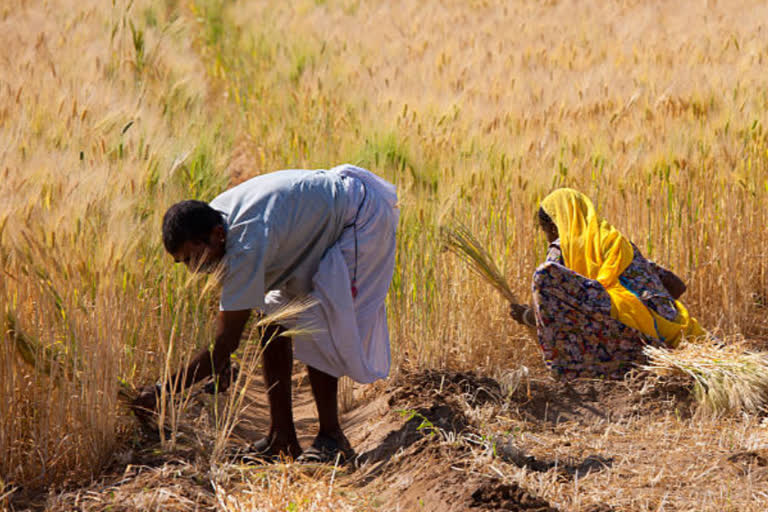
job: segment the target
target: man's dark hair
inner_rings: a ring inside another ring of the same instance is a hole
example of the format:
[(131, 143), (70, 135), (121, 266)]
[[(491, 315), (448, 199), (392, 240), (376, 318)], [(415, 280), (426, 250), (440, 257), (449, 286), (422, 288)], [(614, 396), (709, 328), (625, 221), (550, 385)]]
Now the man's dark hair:
[(203, 201), (195, 200), (185, 200), (170, 207), (164, 215), (162, 229), (163, 242), (167, 251), (172, 254), (179, 250), (187, 241), (207, 242), (212, 230), (217, 226), (225, 224), (222, 215)]

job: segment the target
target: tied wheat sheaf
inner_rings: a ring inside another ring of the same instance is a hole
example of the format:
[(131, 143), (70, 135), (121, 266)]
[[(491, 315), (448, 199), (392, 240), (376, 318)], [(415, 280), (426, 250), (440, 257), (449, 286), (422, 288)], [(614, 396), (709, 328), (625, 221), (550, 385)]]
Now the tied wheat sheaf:
[(454, 220), (448, 224), (441, 226), (440, 231), (441, 239), (445, 247), (468, 265), (470, 269), (476, 273), (500, 292), (510, 303), (517, 304), (518, 298), (511, 289), (507, 281), (489, 253), (480, 241), (476, 238), (468, 227), (462, 223)]

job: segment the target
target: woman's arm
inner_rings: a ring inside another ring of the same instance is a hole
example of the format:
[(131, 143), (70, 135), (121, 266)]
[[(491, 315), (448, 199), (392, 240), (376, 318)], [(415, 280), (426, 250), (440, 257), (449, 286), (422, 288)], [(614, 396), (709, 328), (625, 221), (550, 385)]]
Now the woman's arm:
[[(510, 316), (517, 322), (529, 328), (536, 328), (536, 321), (534, 311), (530, 306), (522, 304), (510, 304)], [(556, 239), (549, 244), (545, 262), (553, 262), (564, 265), (559, 239)]]

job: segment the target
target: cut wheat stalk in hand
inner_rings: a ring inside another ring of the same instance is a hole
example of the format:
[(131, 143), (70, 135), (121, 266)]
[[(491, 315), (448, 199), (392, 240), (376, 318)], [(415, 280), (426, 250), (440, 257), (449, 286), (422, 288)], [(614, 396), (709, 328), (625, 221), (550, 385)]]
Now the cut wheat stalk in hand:
[(450, 225), (445, 225), (440, 228), (440, 236), (445, 247), (469, 265), (470, 269), (480, 276), (500, 292), (511, 304), (519, 304), (517, 296), (513, 293), (507, 281), (487, 250), (472, 233), (466, 225), (454, 220)]
[(768, 399), (768, 353), (748, 351), (744, 349), (743, 343), (734, 343), (726, 345), (708, 339), (694, 343), (684, 343), (673, 350), (648, 346), (643, 349), (650, 361), (643, 368), (662, 377), (670, 375), (683, 375), (693, 380), (695, 397), (704, 411), (714, 414), (740, 410), (751, 413), (755, 413), (765, 410)]

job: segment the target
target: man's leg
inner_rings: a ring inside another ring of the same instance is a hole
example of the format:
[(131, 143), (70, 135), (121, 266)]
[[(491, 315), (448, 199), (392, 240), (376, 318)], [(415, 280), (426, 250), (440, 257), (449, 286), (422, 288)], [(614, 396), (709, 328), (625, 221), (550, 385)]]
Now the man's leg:
[(296, 434), (292, 411), (291, 380), (292, 365), (293, 359), (291, 338), (279, 335), (284, 329), (279, 326), (270, 326), (265, 329), (262, 341), (265, 345), (263, 353), (263, 373), (270, 409), (271, 424), (265, 448), (269, 455), (277, 455), (281, 453), (296, 458), (302, 453)]
[(319, 436), (324, 436), (332, 439), (337, 442), (340, 449), (345, 452), (351, 451), (351, 445), (342, 430), (339, 422), (337, 394), (338, 384), (338, 378), (334, 377), (312, 367), (308, 367), (308, 371), (310, 383), (317, 407), (319, 420)]

